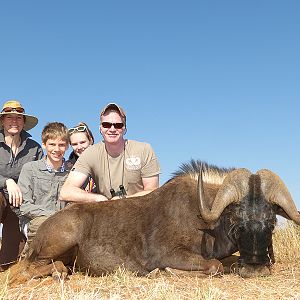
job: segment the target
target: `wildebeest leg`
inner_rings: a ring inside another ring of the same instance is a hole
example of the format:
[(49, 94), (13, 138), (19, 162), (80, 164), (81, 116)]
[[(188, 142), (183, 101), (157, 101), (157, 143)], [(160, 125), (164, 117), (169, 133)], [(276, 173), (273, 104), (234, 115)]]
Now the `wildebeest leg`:
[(236, 255), (232, 255), (227, 257), (226, 257), (220, 260), (224, 268), (224, 273), (235, 273), (237, 269), (237, 263), (239, 258), (240, 257)]
[(67, 275), (68, 270), (61, 261), (56, 261), (52, 262), (51, 260), (42, 260), (32, 263), (27, 262), (29, 261), (22, 261), (17, 264), (11, 268), (9, 278), (9, 285), (14, 286), (25, 282), (29, 280), (34, 278), (38, 278), (50, 275), (55, 279), (65, 279)]
[(39, 257), (30, 265), (31, 273), (32, 278), (37, 278), (52, 275), (53, 279), (57, 280), (66, 278), (69, 270), (65, 266), (65, 264), (70, 264), (74, 262), (77, 251), (77, 247), (74, 247), (57, 256), (52, 254), (56, 253), (50, 252), (52, 255), (49, 255), (49, 252), (42, 251), (40, 252), (49, 256), (52, 256), (52, 258), (46, 257), (48, 258)]
[[(60, 279), (65, 279), (67, 275), (68, 271), (68, 270), (65, 266), (62, 261), (46, 262), (44, 260), (43, 265), (34, 266), (36, 265), (32, 264), (30, 268), (31, 278), (37, 278), (44, 277), (50, 275), (52, 275), (53, 279), (57, 280)], [(40, 261), (39, 264), (41, 263)]]
[[(224, 269), (224, 273), (230, 273), (234, 272), (236, 268), (236, 264), (238, 260), (239, 256), (235, 255), (231, 255), (231, 256), (224, 258), (220, 260), (222, 264)], [(207, 276), (203, 271), (188, 271), (176, 269), (168, 267), (164, 269), (168, 274), (178, 276), (182, 275), (187, 276), (196, 276), (200, 277)], [(156, 269), (149, 273), (151, 273), (153, 272), (155, 276), (157, 272), (158, 274), (158, 270)], [(219, 274), (219, 273), (220, 272), (216, 273)], [(152, 273), (151, 276), (152, 278)]]
[[(58, 243), (59, 234), (55, 238), (55, 232), (51, 232), (48, 236), (48, 238), (35, 238), (32, 243), (28, 253), (26, 255), (25, 259), (21, 261), (12, 268), (9, 280), (9, 285), (19, 284), (27, 281), (32, 278), (44, 276), (53, 274), (54, 278), (58, 277), (62, 278), (66, 277), (67, 269), (64, 265), (73, 263), (77, 251), (77, 247), (71, 234), (63, 239)], [(47, 236), (46, 234), (41, 237)], [(60, 272), (60, 275), (56, 272)], [(46, 222), (45, 221), (41, 226)]]
[[(239, 257), (240, 256), (235, 255), (231, 255), (220, 260), (222, 264), (224, 269), (224, 273), (234, 273), (237, 269), (237, 264)], [(202, 273), (204, 272), (196, 271), (186, 271), (169, 268), (166, 268), (165, 271), (170, 274), (172, 275), (176, 275), (195, 276), (207, 276)]]
[(198, 254), (187, 250), (181, 249), (177, 249), (173, 253), (168, 255), (163, 261), (166, 267), (182, 270), (189, 271), (201, 271), (205, 274), (213, 274), (222, 273), (224, 270), (222, 264), (219, 260), (215, 259), (211, 259), (207, 260)]
[(166, 269), (165, 267), (165, 272), (170, 275), (175, 276), (179, 276), (181, 275), (187, 277), (185, 276), (200, 277), (207, 277), (207, 274), (205, 274), (201, 271), (188, 271), (176, 269), (168, 267)]

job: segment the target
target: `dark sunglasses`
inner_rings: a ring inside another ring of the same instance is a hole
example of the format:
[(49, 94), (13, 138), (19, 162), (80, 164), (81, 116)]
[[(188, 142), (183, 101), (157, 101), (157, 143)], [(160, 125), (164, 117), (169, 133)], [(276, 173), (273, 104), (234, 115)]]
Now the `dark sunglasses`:
[(108, 129), (106, 128), (111, 128), (113, 125), (115, 129), (122, 129), (124, 127), (124, 123), (116, 123), (106, 122), (102, 122), (102, 127)]
[(2, 112), (11, 113), (11, 112), (24, 113), (24, 109), (21, 107), (11, 108), (13, 107), (5, 107), (2, 111)]
[(86, 131), (86, 126), (84, 125), (79, 125), (81, 126), (76, 126), (78, 127), (71, 128), (68, 130), (69, 134), (71, 134), (77, 131), (78, 132), (82, 132)]

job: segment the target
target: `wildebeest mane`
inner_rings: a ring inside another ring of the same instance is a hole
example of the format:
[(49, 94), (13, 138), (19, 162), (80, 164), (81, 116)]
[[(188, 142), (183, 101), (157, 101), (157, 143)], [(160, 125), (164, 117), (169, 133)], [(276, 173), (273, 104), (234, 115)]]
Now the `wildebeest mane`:
[(198, 177), (198, 175), (202, 164), (203, 177), (203, 181), (208, 183), (221, 184), (228, 173), (234, 170), (236, 168), (226, 168), (218, 167), (212, 164), (208, 164), (208, 163), (204, 161), (191, 159), (190, 162), (184, 163), (180, 166), (178, 170), (173, 173), (172, 174), (173, 178), (172, 176), (171, 180), (177, 177), (185, 176), (189, 176), (193, 179), (197, 181)]

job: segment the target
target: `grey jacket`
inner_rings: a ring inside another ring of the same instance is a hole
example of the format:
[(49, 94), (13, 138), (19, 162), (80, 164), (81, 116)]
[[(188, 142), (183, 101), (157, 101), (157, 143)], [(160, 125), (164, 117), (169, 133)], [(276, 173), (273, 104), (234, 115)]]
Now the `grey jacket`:
[(65, 172), (49, 172), (46, 167), (45, 158), (42, 159), (37, 161), (26, 163), (23, 167), (19, 179), (18, 185), (20, 186), (23, 196), (23, 202), (20, 208), (21, 215), (31, 219), (40, 216), (50, 216), (65, 207), (66, 202), (59, 200), (59, 195), (61, 188), (65, 181), (70, 170), (67, 162)]
[(19, 151), (16, 156), (14, 156), (9, 146), (5, 144), (3, 128), (0, 132), (0, 191), (5, 189), (6, 185), (5, 181), (10, 178), (14, 179), (17, 184), (21, 170), (22, 166), (27, 162), (36, 160), (41, 159), (43, 155), (43, 151), (39, 143), (31, 139), (30, 140), (31, 135), (25, 131), (21, 131), (21, 144), (19, 148)]

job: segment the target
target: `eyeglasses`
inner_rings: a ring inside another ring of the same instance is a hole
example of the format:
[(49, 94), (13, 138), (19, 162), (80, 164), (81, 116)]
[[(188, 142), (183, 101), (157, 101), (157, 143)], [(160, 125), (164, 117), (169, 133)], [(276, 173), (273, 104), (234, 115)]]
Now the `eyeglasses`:
[(87, 129), (85, 125), (81, 125), (73, 128), (71, 128), (68, 130), (69, 134), (71, 134), (77, 131), (78, 132), (83, 132), (87, 130), (85, 129)]
[(103, 129), (104, 128), (111, 128), (113, 125), (115, 129), (122, 129), (124, 127), (124, 123), (116, 123), (106, 122), (102, 122)]
[(2, 112), (10, 113), (12, 112), (23, 113), (25, 112), (23, 108), (21, 107), (11, 108), (13, 107), (6, 107), (4, 108), (3, 108)]

